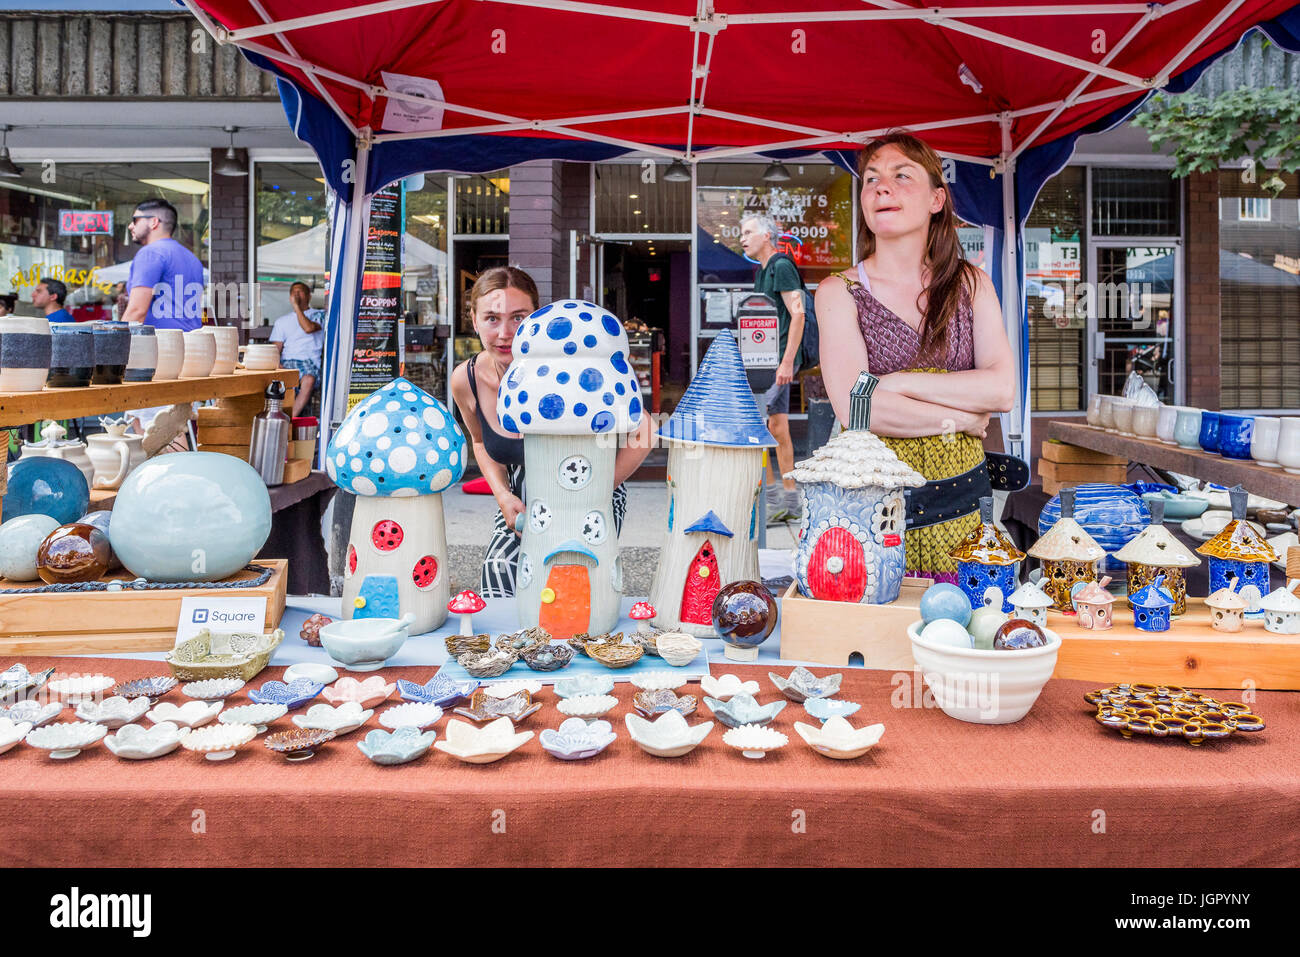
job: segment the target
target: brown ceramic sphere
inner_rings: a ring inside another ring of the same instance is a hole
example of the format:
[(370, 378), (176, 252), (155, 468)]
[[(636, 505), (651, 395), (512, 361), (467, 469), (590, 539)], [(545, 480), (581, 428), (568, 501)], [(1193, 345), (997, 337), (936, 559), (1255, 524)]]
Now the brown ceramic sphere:
[(1036, 624), (1021, 618), (1013, 618), (1002, 624), (994, 635), (993, 646), (994, 650), (1021, 650), (1046, 646), (1048, 642), (1046, 635)]
[(72, 523), (55, 529), (40, 545), (37, 555), (37, 569), (40, 576), (46, 583), (55, 584), (96, 581), (106, 573), (110, 561), (111, 553), (108, 536), (95, 526), (84, 523)]
[(777, 621), (777, 606), (770, 592), (762, 583), (753, 581), (736, 581), (723, 586), (715, 597), (711, 615), (714, 628), (726, 643), (742, 648), (753, 648), (765, 641), (775, 628)]

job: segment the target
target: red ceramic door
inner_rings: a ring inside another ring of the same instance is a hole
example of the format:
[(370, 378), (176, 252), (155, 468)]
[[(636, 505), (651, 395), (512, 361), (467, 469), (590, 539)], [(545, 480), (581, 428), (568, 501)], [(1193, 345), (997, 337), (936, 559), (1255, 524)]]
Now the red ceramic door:
[(808, 568), (808, 582), (814, 598), (833, 601), (860, 602), (865, 591), (867, 579), (862, 543), (847, 529), (835, 525), (822, 533), (814, 547)]
[(575, 634), (588, 632), (590, 616), (590, 583), (588, 569), (582, 565), (557, 565), (550, 568), (546, 587), (542, 590), (539, 620), (540, 627), (557, 639), (566, 640)]
[(680, 618), (683, 622), (702, 625), (712, 625), (711, 613), (714, 600), (721, 587), (717, 558), (711, 543), (706, 540), (693, 559), (684, 584)]

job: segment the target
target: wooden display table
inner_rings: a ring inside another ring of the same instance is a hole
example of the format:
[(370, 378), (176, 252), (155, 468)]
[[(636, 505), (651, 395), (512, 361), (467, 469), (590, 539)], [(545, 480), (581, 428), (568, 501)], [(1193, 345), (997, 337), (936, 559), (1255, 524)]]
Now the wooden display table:
[(1126, 457), (1132, 461), (1180, 473), (1228, 487), (1240, 484), (1250, 493), (1294, 505), (1300, 503), (1300, 475), (1292, 474), (1278, 468), (1269, 468), (1248, 460), (1231, 459), (1202, 451), (1167, 445), (1156, 440), (1124, 435), (1081, 423), (1055, 421), (1048, 424), (1048, 437), (1097, 452)]

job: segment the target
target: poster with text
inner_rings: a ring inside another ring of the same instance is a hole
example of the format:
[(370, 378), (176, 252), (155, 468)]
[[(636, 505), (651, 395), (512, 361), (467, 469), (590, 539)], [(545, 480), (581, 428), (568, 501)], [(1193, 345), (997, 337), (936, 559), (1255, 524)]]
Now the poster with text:
[(405, 202), (403, 187), (399, 184), (377, 192), (371, 199), (365, 258), (356, 321), (349, 388), (348, 412), (363, 399), (389, 382), (401, 373), (403, 339), (402, 308), (402, 238), (404, 230)]

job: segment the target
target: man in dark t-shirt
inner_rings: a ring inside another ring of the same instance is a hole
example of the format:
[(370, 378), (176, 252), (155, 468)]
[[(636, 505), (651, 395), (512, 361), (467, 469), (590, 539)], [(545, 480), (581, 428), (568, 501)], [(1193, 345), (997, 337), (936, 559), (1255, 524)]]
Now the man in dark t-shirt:
[(765, 394), (768, 428), (777, 442), (775, 474), (771, 476), (767, 511), (770, 519), (785, 521), (799, 519), (799, 500), (796, 483), (781, 477), (794, 468), (794, 457), (788, 419), (791, 385), (796, 371), (805, 321), (802, 280), (792, 258), (778, 254), (776, 246), (779, 231), (774, 221), (765, 216), (747, 216), (741, 222), (741, 244), (745, 254), (759, 263), (754, 290), (768, 295), (776, 305), (778, 314), (779, 360), (774, 384)]

